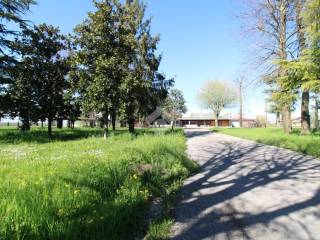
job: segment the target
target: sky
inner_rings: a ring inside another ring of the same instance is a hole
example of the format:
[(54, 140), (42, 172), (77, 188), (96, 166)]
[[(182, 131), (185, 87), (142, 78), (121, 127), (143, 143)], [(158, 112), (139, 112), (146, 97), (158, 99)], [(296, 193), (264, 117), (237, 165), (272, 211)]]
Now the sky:
[[(249, 82), (255, 75), (252, 69), (248, 69), (248, 42), (241, 36), (239, 18), (235, 17), (241, 10), (237, 0), (146, 0), (147, 8), (146, 16), (152, 17), (152, 33), (160, 35), (161, 39), (157, 52), (163, 56), (159, 70), (169, 78), (175, 77), (175, 87), (183, 91), (189, 112), (210, 112), (205, 109), (201, 109), (196, 99), (197, 92), (207, 80), (220, 80), (233, 82), (239, 75), (245, 72)], [(71, 33), (74, 27), (85, 19), (88, 12), (95, 10), (91, 0), (37, 0), (38, 4), (31, 7), (31, 13), (25, 17), (36, 24), (45, 22), (59, 27), (63, 33)], [(246, 117), (254, 118), (257, 114), (265, 114), (265, 98), (262, 87), (252, 83), (246, 90), (244, 105)], [(225, 113), (238, 113), (238, 109), (234, 108), (226, 111)]]

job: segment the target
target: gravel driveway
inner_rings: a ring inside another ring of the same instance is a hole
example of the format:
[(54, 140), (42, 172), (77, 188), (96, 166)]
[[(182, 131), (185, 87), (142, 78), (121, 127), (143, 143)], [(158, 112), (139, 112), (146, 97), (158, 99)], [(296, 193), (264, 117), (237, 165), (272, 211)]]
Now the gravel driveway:
[(177, 240), (216, 239), (263, 239), (267, 240), (306, 239), (320, 239), (320, 160), (288, 150), (256, 143), (254, 142), (199, 129), (190, 129), (185, 131), (188, 137), (188, 155), (202, 166), (202, 172), (187, 179), (181, 192), (175, 211), (176, 222), (173, 227), (173, 239)]

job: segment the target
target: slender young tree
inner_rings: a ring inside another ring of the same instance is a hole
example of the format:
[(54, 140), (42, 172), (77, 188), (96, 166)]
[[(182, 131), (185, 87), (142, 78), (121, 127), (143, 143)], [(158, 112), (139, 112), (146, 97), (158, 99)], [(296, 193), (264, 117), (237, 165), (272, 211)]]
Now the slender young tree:
[(164, 103), (163, 108), (164, 115), (169, 119), (171, 120), (171, 125), (172, 131), (176, 125), (177, 120), (182, 117), (183, 114), (187, 112), (186, 102), (183, 95), (182, 91), (177, 89), (172, 89), (169, 94)]
[(204, 108), (209, 109), (214, 113), (215, 121), (215, 127), (219, 127), (219, 117), (223, 109), (227, 108), (228, 107), (232, 104), (236, 102), (237, 98), (237, 93), (235, 89), (229, 84), (227, 82), (217, 81), (209, 81), (204, 84), (200, 90), (197, 97), (200, 103)]

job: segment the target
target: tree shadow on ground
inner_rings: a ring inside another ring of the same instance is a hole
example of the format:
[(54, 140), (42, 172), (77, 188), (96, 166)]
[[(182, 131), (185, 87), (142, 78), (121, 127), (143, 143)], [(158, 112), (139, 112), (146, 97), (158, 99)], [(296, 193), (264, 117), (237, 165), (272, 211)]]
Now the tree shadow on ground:
[[(245, 199), (241, 202), (241, 197), (247, 193), (252, 194), (253, 191), (258, 191), (262, 188), (267, 188), (271, 191), (276, 190), (278, 183), (293, 180), (300, 183), (313, 183), (313, 186), (317, 186), (320, 179), (320, 162), (294, 152), (258, 144), (245, 144), (238, 141), (220, 142), (224, 145), (224, 149), (214, 150), (209, 146), (203, 150), (212, 154), (212, 158), (202, 166), (203, 170), (187, 182), (180, 194), (181, 199), (176, 211), (176, 221), (179, 227), (184, 226), (173, 239), (179, 240), (196, 239), (247, 239), (255, 239), (249, 227), (262, 225), (261, 230), (268, 229), (270, 223), (280, 217), (287, 217), (292, 214), (309, 208), (316, 207), (316, 211), (312, 211), (313, 216), (320, 222), (319, 208), (320, 202), (320, 191), (313, 191), (313, 196), (308, 196), (299, 201), (295, 200), (257, 212), (239, 211), (239, 205), (236, 209), (231, 202), (235, 199), (245, 206), (249, 204)], [(303, 234), (309, 239), (317, 239), (315, 233), (310, 231), (307, 222), (290, 219), (294, 226), (298, 225)], [(276, 230), (281, 230), (289, 236), (294, 236), (292, 226), (288, 226), (280, 221)], [(290, 185), (286, 191), (290, 191), (289, 195), (298, 196), (301, 189)]]

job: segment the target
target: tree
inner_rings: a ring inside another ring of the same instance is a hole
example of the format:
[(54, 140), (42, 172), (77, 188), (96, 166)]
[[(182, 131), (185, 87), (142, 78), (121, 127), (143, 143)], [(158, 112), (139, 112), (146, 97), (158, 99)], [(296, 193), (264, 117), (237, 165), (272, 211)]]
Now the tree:
[(256, 122), (258, 127), (267, 127), (267, 120), (266, 116), (261, 115), (257, 115), (256, 118)]
[(296, 32), (294, 18), (294, 5), (292, 0), (255, 0), (253, 1), (249, 1), (249, 5), (245, 15), (249, 18), (247, 24), (247, 28), (254, 36), (257, 41), (257, 45), (258, 49), (255, 54), (259, 56), (259, 60), (258, 64), (265, 67), (263, 77), (264, 82), (272, 89), (272, 98), (280, 105), (283, 119), (283, 128), (285, 133), (290, 133), (292, 129), (291, 118), (291, 111), (290, 111), (295, 99), (296, 90), (291, 83), (287, 70), (283, 65), (274, 63), (280, 63), (289, 59), (292, 55), (295, 48)]
[(14, 50), (12, 46), (14, 38), (20, 34), (20, 32), (15, 30), (9, 29), (7, 23), (13, 23), (17, 24), (22, 27), (26, 25), (26, 21), (22, 19), (22, 15), (28, 12), (30, 5), (35, 4), (35, 1), (31, 0), (19, 0), (21, 1), (13, 0), (0, 0), (0, 73), (1, 71), (0, 80), (0, 119), (4, 113), (6, 113), (11, 107), (11, 99), (7, 92), (8, 88), (8, 85), (12, 84), (13, 80), (9, 72), (9, 67), (12, 74), (12, 67), (16, 64), (16, 60), (14, 54), (13, 56)]
[(243, 99), (245, 84), (245, 77), (243, 76), (239, 76), (235, 81), (235, 82), (237, 85), (239, 90), (238, 92), (239, 100), (239, 124), (242, 129), (243, 125)]
[(297, 57), (284, 62), (282, 64), (289, 74), (290, 78), (288, 78), (290, 85), (301, 89), (301, 134), (310, 134), (310, 115), (309, 111), (310, 91), (319, 92), (320, 88), (319, 74), (320, 70), (319, 63), (320, 63), (319, 59), (320, 54), (319, 47), (320, 40), (319, 33), (319, 25), (320, 21), (319, 10), (320, 5), (319, 1), (309, 0), (310, 1), (300, 0), (294, 0), (295, 14), (295, 23), (297, 36), (297, 42), (298, 46), (297, 51)]
[(125, 6), (128, 21), (126, 26), (129, 26), (129, 33), (125, 38), (134, 44), (130, 47), (131, 51), (127, 51), (129, 58), (131, 68), (127, 77), (121, 86), (125, 91), (125, 95), (126, 101), (124, 101), (124, 107), (129, 127), (129, 132), (134, 133), (135, 114), (138, 112), (141, 105), (145, 104), (144, 100), (145, 100), (144, 96), (148, 96), (151, 93), (160, 93), (154, 86), (154, 82), (157, 76), (157, 71), (162, 57), (156, 54), (157, 45), (160, 40), (159, 35), (153, 36), (151, 33), (151, 19), (145, 19), (145, 12), (146, 6), (138, 0), (127, 0)]
[(236, 91), (228, 82), (216, 81), (207, 81), (202, 87), (199, 92), (197, 97), (200, 103), (204, 108), (209, 109), (214, 112), (215, 120), (215, 126), (219, 128), (218, 120), (221, 112), (224, 108), (228, 107), (232, 104), (237, 100), (237, 95)]
[(108, 0), (110, 1), (94, 2), (97, 11), (88, 14), (88, 18), (81, 24), (75, 28), (75, 42), (77, 46), (77, 50), (73, 53), (72, 60), (74, 69), (71, 75), (77, 83), (79, 95), (82, 95), (82, 106), (86, 112), (94, 111), (102, 114), (104, 129), (104, 135), (106, 138), (108, 131), (109, 116), (111, 113), (113, 125), (115, 125), (115, 121), (118, 110), (125, 91), (121, 86), (122, 82), (128, 78), (130, 63), (130, 53), (134, 52), (132, 44), (135, 44), (135, 39), (128, 39), (127, 36), (131, 33), (126, 18), (126, 12), (123, 5), (116, 0)]
[(133, 132), (136, 119), (140, 115), (144, 115), (149, 109), (150, 103), (154, 103), (155, 95), (163, 93), (155, 88), (153, 84), (158, 75), (157, 71), (161, 58), (155, 54), (156, 48), (159, 40), (158, 36), (153, 37), (150, 32), (150, 19), (144, 20), (145, 9), (145, 5), (136, 0), (128, 0), (123, 3), (117, 0), (108, 0), (100, 2), (95, 2), (96, 11), (89, 14), (87, 19), (75, 29), (75, 43), (78, 45), (72, 57), (73, 61), (74, 73), (71, 74), (77, 83), (79, 88), (79, 94), (82, 95), (82, 106), (87, 112), (94, 111), (98, 113), (102, 113), (104, 124), (104, 136), (107, 137), (109, 117), (110, 115), (114, 129), (116, 118), (120, 114), (122, 118), (126, 118), (129, 126), (129, 131)]
[[(22, 33), (22, 37), (16, 40), (15, 46), (21, 55), (21, 60), (19, 64), (22, 67), (24, 75), (20, 76), (21, 74), (17, 76), (17, 80), (13, 84), (13, 90), (10, 94), (16, 98), (25, 97), (18, 101), (16, 105), (19, 116), (24, 118), (27, 125), (30, 118), (23, 115), (25, 111), (23, 107), (32, 102), (35, 104), (29, 104), (32, 109), (32, 116), (42, 120), (47, 119), (48, 123), (48, 134), (50, 139), (52, 135), (52, 121), (57, 117), (57, 113), (64, 107), (64, 92), (66, 88), (66, 75), (69, 69), (66, 58), (63, 56), (66, 46), (65, 37), (59, 33), (59, 29), (45, 24), (38, 25), (40, 26), (35, 26), (31, 29), (25, 28)], [(25, 104), (22, 102), (24, 98), (28, 99)]]
[(181, 118), (183, 114), (187, 112), (186, 102), (183, 96), (183, 94), (181, 90), (176, 89), (172, 89), (169, 94), (164, 103), (163, 108), (164, 115), (169, 119), (171, 120), (171, 124), (172, 130), (176, 124), (176, 121), (180, 118)]

